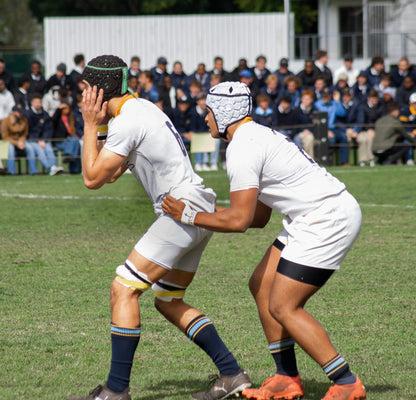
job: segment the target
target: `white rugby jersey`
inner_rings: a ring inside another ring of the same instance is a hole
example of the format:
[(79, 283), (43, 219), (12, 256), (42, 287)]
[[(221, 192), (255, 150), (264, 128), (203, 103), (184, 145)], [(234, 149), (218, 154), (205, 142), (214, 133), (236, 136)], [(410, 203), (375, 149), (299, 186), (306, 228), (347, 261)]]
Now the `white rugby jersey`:
[(227, 172), (230, 182), (230, 192), (254, 188), (258, 188), (259, 193), (258, 199), (271, 208), (293, 220), (297, 216), (306, 214), (310, 210), (318, 208), (326, 198), (340, 193), (345, 189), (345, 185), (316, 163), (304, 152), (282, 134), (252, 121), (241, 124), (236, 130), (232, 139), (227, 148), (226, 156), (227, 164)]
[(170, 120), (156, 105), (144, 99), (131, 98), (123, 104), (119, 114), (109, 122), (107, 139), (104, 147), (109, 150), (122, 156), (127, 156), (126, 164), (134, 176), (142, 185), (153, 204), (155, 212), (158, 216), (163, 214), (161, 206), (164, 197), (169, 194), (178, 199), (186, 200), (194, 206), (197, 210), (214, 211), (216, 196), (212, 189), (203, 186), (203, 179), (194, 172), (188, 155), (181, 138)]

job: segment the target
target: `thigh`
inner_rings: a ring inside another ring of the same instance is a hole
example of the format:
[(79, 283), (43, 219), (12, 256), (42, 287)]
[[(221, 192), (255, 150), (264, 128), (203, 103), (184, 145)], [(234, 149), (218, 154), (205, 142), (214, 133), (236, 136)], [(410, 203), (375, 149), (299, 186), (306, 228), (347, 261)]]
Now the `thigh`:
[(150, 262), (168, 270), (180, 270), (195, 273), (204, 249), (212, 236), (212, 232), (193, 226), (184, 225), (175, 221), (169, 216), (163, 215), (156, 220), (138, 242), (135, 246), (135, 251)]
[(255, 299), (259, 296), (269, 297), (273, 281), (277, 266), (279, 262), (282, 248), (285, 246), (276, 239), (275, 243), (271, 245), (258, 265), (252, 275), (250, 279), (250, 290)]

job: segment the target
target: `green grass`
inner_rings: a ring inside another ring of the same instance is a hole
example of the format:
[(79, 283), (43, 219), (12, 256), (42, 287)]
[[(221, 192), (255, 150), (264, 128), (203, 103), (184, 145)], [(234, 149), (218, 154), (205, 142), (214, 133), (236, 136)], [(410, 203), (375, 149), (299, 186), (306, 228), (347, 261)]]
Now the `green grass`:
[[(0, 400), (28, 399), (55, 400), (85, 393), (106, 379), (110, 362), (109, 309), (109, 288), (116, 266), (123, 262), (136, 242), (155, 218), (152, 207), (144, 192), (131, 175), (125, 175), (117, 182), (94, 192), (85, 189), (79, 176), (34, 176), (0, 177)], [(342, 267), (306, 307), (327, 329), (335, 345), (366, 385), (370, 400), (415, 399), (416, 357), (416, 228), (416, 168), (402, 166), (379, 168), (332, 168), (331, 172), (345, 182), (348, 188), (361, 204), (364, 218), (361, 234)], [(264, 230), (251, 230), (244, 234), (215, 234), (205, 252), (195, 279), (187, 292), (186, 300), (211, 317), (223, 339), (249, 374), (256, 386), (273, 373), (273, 365), (247, 285), (250, 275), (265, 251), (281, 228), (281, 215), (275, 214)], [(134, 400), (187, 399), (192, 392), (204, 389), (208, 374), (217, 373), (209, 358), (174, 327), (165, 321), (153, 307), (153, 297), (150, 292), (141, 296), (142, 335), (132, 373), (131, 386)], [(329, 382), (319, 367), (297, 347), (298, 365), (306, 387), (305, 400), (321, 399), (328, 388)], [(220, 200), (228, 200), (228, 183), (225, 172), (203, 172), (206, 184), (214, 188)]]

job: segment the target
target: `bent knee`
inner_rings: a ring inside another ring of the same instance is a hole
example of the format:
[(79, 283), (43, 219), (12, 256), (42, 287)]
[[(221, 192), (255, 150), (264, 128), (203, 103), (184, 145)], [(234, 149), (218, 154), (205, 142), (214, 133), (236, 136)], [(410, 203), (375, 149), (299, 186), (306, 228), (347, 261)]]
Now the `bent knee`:
[(281, 301), (273, 299), (272, 298), (269, 304), (269, 311), (272, 316), (280, 323), (283, 323), (287, 317), (294, 313), (296, 309), (289, 306), (285, 303)]
[(158, 297), (155, 297), (154, 301), (154, 305), (158, 312), (163, 315), (170, 315), (171, 311), (177, 308), (178, 307), (178, 303), (183, 303), (183, 299), (173, 299), (169, 301), (165, 301), (165, 300)]
[(110, 296), (112, 300), (116, 299), (125, 298), (134, 298), (139, 296), (140, 292), (134, 288), (128, 287), (122, 284), (115, 278), (112, 283), (110, 287)]

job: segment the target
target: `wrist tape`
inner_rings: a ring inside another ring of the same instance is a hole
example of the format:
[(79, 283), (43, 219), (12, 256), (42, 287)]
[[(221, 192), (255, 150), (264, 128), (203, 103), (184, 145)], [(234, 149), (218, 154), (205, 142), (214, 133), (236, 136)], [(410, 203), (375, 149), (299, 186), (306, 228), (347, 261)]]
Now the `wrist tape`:
[(194, 225), (194, 221), (197, 213), (197, 211), (191, 209), (191, 207), (186, 203), (185, 202), (185, 207), (182, 213), (181, 218), (181, 223), (188, 225)]

